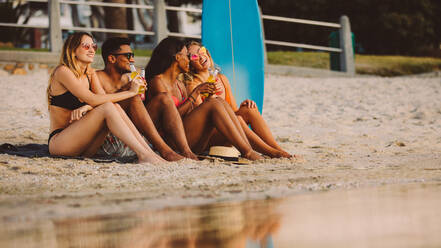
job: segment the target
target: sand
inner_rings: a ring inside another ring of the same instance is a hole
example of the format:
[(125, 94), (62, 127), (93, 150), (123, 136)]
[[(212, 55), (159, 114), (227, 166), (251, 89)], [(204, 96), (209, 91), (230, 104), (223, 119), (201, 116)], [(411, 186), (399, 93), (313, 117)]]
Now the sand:
[[(403, 77), (391, 78), (369, 77), (322, 78), (267, 75), (263, 115), (281, 146), (290, 153), (303, 155), (305, 161), (282, 159), (268, 159), (247, 165), (238, 165), (204, 161), (196, 162), (187, 160), (160, 165), (140, 164), (97, 163), (91, 160), (36, 158), (32, 159), (0, 154), (0, 220), (33, 220), (74, 216), (84, 216), (149, 208), (153, 209), (181, 205), (190, 205), (203, 203), (281, 197), (313, 191), (344, 190), (392, 184), (423, 183), (441, 181), (441, 77), (437, 74), (420, 77)], [(47, 70), (36, 70), (26, 75), (0, 75), (0, 143), (22, 144), (47, 142), (49, 124), (45, 93), (48, 76)]]

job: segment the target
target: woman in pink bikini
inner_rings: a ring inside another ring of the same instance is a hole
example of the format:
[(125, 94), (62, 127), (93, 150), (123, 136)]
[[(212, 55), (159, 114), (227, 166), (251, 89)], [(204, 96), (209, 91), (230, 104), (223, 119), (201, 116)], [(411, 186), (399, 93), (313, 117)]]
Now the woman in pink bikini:
[(146, 74), (146, 79), (149, 84), (146, 97), (146, 104), (149, 104), (148, 100), (157, 95), (166, 93), (171, 96), (182, 118), (187, 139), (192, 150), (197, 153), (205, 151), (208, 147), (208, 143), (211, 137), (216, 130), (220, 133), (234, 146), (241, 152), (242, 157), (252, 160), (256, 160), (262, 158), (257, 152), (253, 150), (242, 129), (239, 121), (233, 111), (223, 103), (223, 99), (210, 99), (199, 105), (195, 105), (195, 102), (201, 93), (213, 93), (217, 90), (214, 85), (205, 83), (201, 84), (189, 93), (184, 85), (178, 78), (179, 75), (189, 70), (189, 61), (187, 49), (184, 43), (174, 38), (169, 37), (160, 42), (153, 52), (149, 62), (145, 68)]
[[(273, 157), (283, 157), (290, 158), (292, 156), (281, 148), (274, 138), (267, 124), (259, 112), (255, 102), (248, 99), (242, 102), (238, 108), (228, 80), (224, 74), (218, 74), (216, 81), (217, 92), (210, 97), (218, 97), (224, 100), (232, 109), (238, 117), (240, 124), (253, 148), (260, 153)], [(185, 84), (188, 91), (192, 91), (208, 80), (209, 75), (209, 70), (214, 68), (214, 63), (207, 49), (197, 42), (193, 41), (186, 45), (190, 56), (190, 72), (186, 78)], [(210, 142), (211, 145), (225, 144), (227, 141), (219, 134), (215, 134)], [(203, 102), (203, 97), (197, 97), (195, 103), (197, 106)], [(250, 125), (251, 129), (247, 126)]]

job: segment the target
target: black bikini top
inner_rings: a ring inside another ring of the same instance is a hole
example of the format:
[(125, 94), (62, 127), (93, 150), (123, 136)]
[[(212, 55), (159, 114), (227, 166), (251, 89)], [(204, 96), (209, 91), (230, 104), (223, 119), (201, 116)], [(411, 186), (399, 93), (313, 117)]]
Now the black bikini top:
[[(66, 92), (60, 95), (58, 95), (54, 96), (50, 95), (50, 105), (56, 106), (67, 109), (72, 110), (76, 109), (85, 105), (87, 104), (83, 102), (82, 102), (69, 91), (66, 91)], [(86, 76), (88, 80), (90, 86), (90, 81), (89, 77)]]

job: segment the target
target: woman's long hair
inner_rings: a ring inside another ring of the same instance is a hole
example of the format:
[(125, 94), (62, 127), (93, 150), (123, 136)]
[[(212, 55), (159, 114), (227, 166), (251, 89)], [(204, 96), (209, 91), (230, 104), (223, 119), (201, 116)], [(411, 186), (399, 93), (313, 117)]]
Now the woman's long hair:
[(167, 37), (160, 42), (153, 51), (150, 59), (148, 63), (145, 68), (146, 78), (147, 83), (156, 76), (166, 71), (172, 64), (175, 60), (175, 55), (181, 51), (185, 45), (183, 42), (175, 38)]
[(65, 66), (71, 70), (78, 79), (86, 72), (82, 71), (80, 67), (77, 59), (75, 55), (75, 50), (81, 45), (81, 41), (84, 36), (88, 36), (93, 39), (92, 35), (86, 32), (77, 32), (68, 36), (68, 37), (64, 43), (61, 54), (58, 66), (53, 70), (51, 74), (49, 79), (49, 83), (47, 89), (47, 96), (48, 104), (50, 104), (50, 85), (52, 81), (54, 75), (57, 69), (61, 66)]
[[(198, 74), (196, 70), (192, 65), (190, 60), (190, 70), (189, 72), (184, 74), (184, 79), (185, 83), (193, 81), (194, 78), (198, 78), (200, 81), (204, 81), (203, 80), (199, 74)], [(196, 41), (191, 41), (186, 44), (187, 49), (189, 49), (192, 45), (196, 45), (200, 47), (204, 46), (200, 43)], [(208, 50), (206, 50), (208, 57), (209, 61), (210, 59), (211, 64), (210, 68), (214, 68), (214, 62), (211, 56), (211, 55)]]

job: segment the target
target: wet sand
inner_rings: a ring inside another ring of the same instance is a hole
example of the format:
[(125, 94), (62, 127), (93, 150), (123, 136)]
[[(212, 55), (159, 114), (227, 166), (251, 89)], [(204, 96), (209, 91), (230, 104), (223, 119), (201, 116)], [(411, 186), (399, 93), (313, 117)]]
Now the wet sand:
[(438, 247), (441, 243), (441, 214), (439, 210), (441, 206), (441, 183), (426, 183), (379, 186), (347, 190), (336, 190), (306, 194), (299, 194), (282, 199), (255, 200), (239, 202), (227, 202), (205, 205), (175, 207), (155, 210), (124, 211), (120, 213), (85, 217), (62, 218), (28, 221), (3, 221), (4, 225), (0, 225), (0, 247), (7, 247), (46, 247), (171, 247), (175, 248), (188, 247), (225, 247), (231, 248), (268, 247), (282, 248), (287, 247), (325, 247)]
[[(441, 102), (439, 98), (441, 90), (441, 78), (437, 76), (388, 78), (370, 77), (338, 78), (309, 78), (267, 75), (263, 113), (271, 129), (283, 148), (289, 152), (304, 155), (305, 161), (282, 159), (268, 159), (247, 165), (238, 165), (204, 161), (196, 162), (187, 160), (163, 165), (98, 163), (88, 159), (84, 160), (43, 158), (25, 158), (0, 154), (0, 221), (31, 220), (88, 216), (144, 209), (160, 209), (164, 207), (219, 202), (282, 197), (314, 191), (342, 190), (398, 184), (436, 182), (441, 180)], [(25, 76), (0, 76), (0, 139), (1, 143), (22, 144), (47, 142), (49, 125), (45, 93), (48, 75), (46, 70), (37, 70)]]

